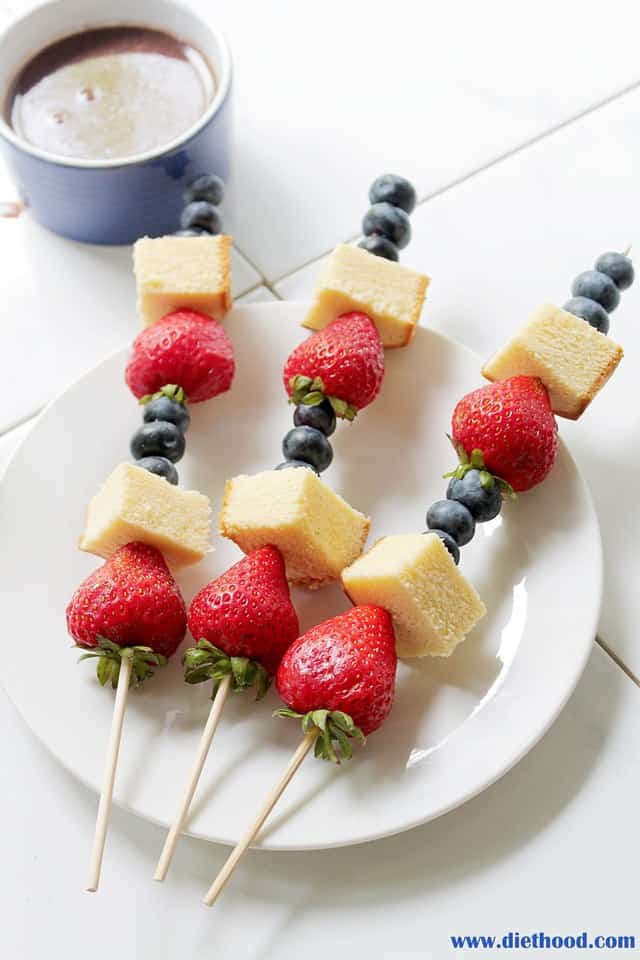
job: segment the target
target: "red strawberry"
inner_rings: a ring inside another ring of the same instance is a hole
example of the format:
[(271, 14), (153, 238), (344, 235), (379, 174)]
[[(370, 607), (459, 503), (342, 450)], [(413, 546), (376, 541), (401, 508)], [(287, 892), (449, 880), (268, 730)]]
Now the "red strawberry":
[(481, 451), (486, 470), (509, 484), (516, 491), (525, 491), (543, 481), (553, 466), (558, 447), (557, 426), (546, 389), (538, 377), (516, 376), (489, 384), (466, 395), (456, 406), (452, 418), (452, 431), (454, 442), (468, 454), (475, 450)]
[(68, 631), (79, 646), (95, 650), (99, 658), (98, 675), (103, 683), (109, 678), (108, 674), (101, 676), (101, 666), (119, 663), (119, 647), (145, 648), (140, 658), (134, 658), (134, 667), (138, 681), (149, 673), (145, 665), (162, 661), (146, 655), (145, 651), (163, 659), (173, 654), (185, 636), (187, 623), (184, 601), (161, 553), (152, 546), (135, 542), (121, 547), (77, 588), (66, 610)]
[(390, 614), (379, 606), (360, 605), (312, 628), (296, 640), (285, 653), (276, 676), (276, 686), (281, 697), (290, 709), (282, 712), (283, 716), (302, 716), (304, 729), (317, 725), (321, 732), (316, 749), (316, 754), (333, 760), (331, 739), (337, 740), (344, 755), (348, 736), (366, 735), (379, 728), (390, 712), (394, 694), (396, 664), (395, 639)]
[(384, 352), (380, 338), (374, 323), (365, 313), (351, 312), (342, 315), (299, 345), (290, 355), (284, 367), (283, 377), (285, 388), (294, 403), (318, 404), (328, 397), (337, 415), (352, 420), (358, 411), (372, 402), (379, 393), (384, 376)]
[(175, 384), (183, 388), (189, 402), (195, 403), (209, 399), (228, 390), (232, 383), (235, 367), (232, 343), (222, 325), (205, 315), (189, 309), (181, 309), (168, 314), (158, 321), (142, 330), (133, 342), (132, 351), (125, 373), (125, 380), (136, 398), (155, 393), (168, 384)]
[(268, 674), (274, 674), (283, 654), (299, 632), (298, 619), (290, 597), (284, 562), (279, 550), (273, 546), (265, 546), (252, 552), (198, 592), (190, 605), (188, 616), (189, 629), (196, 640), (207, 642), (195, 648), (195, 653), (208, 652), (209, 657), (195, 655), (192, 648), (184, 655), (188, 682), (197, 682), (210, 677), (221, 679), (212, 673), (205, 676), (204, 666), (212, 666), (211, 652), (217, 648), (224, 654), (225, 665), (220, 657), (216, 657), (216, 670), (229, 671), (229, 658), (248, 658), (265, 668)]

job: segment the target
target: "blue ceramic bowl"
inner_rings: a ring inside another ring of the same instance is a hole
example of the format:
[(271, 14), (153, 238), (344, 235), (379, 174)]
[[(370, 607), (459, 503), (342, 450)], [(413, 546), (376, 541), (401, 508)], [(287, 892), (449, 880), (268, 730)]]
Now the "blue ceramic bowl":
[(216, 81), (215, 95), (202, 117), (178, 138), (157, 149), (122, 160), (106, 161), (81, 160), (52, 155), (20, 139), (3, 117), (0, 121), (0, 145), (22, 199), (39, 222), (54, 232), (78, 241), (101, 244), (127, 244), (144, 235), (162, 235), (177, 230), (185, 181), (199, 173), (214, 173), (226, 180), (229, 175), (231, 60), (225, 40), (186, 6), (171, 0), (62, 0), (52, 0), (11, 23), (0, 39), (0, 95), (5, 103), (12, 80), (25, 62), (43, 47), (61, 37), (89, 27), (122, 24), (136, 24), (166, 31), (198, 49), (212, 66)]

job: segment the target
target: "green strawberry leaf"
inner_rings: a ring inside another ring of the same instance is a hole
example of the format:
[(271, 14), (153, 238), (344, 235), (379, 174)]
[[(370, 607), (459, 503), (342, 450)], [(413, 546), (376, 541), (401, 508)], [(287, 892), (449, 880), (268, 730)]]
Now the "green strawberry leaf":
[(144, 406), (152, 400), (165, 396), (186, 407), (187, 399), (184, 389), (180, 386), (176, 384), (166, 384), (153, 394), (146, 394), (139, 399), (139, 404)]
[(96, 670), (98, 682), (103, 686), (109, 681), (111, 677), (112, 665), (113, 661), (105, 657), (99, 657)]
[(325, 398), (323, 393), (318, 390), (312, 390), (304, 396), (303, 402), (305, 405), (312, 406), (318, 405), (324, 402)]
[(357, 415), (358, 411), (354, 405), (334, 396), (329, 396), (328, 399), (337, 417), (341, 419), (345, 419), (349, 421), (353, 421)]
[(295, 719), (300, 720), (303, 732), (309, 734), (315, 730), (317, 734), (314, 747), (315, 757), (339, 764), (342, 760), (351, 758), (353, 751), (350, 740), (355, 739), (365, 744), (365, 738), (360, 728), (355, 725), (352, 718), (347, 714), (341, 711), (331, 711), (324, 709), (313, 710), (303, 715), (286, 706), (274, 711), (273, 717)]
[(484, 468), (479, 472), (479, 480), (481, 485), (483, 489), (487, 490), (491, 489), (494, 485), (495, 481), (494, 477)]
[(443, 475), (444, 479), (455, 478), (461, 480), (471, 470), (478, 470), (480, 483), (484, 489), (491, 489), (494, 484), (498, 484), (501, 494), (512, 499), (517, 499), (517, 495), (509, 483), (501, 478), (491, 473), (486, 469), (483, 452), (475, 447), (470, 455), (447, 433), (448, 438), (456, 450), (459, 460), (458, 466)]
[(255, 699), (260, 701), (269, 688), (271, 680), (264, 666), (257, 661), (244, 657), (231, 657), (202, 637), (197, 642), (196, 646), (188, 648), (183, 655), (182, 661), (185, 669), (184, 678), (187, 683), (194, 684), (212, 680), (213, 684), (212, 696), (214, 695), (221, 680), (226, 676), (230, 676), (232, 681), (232, 691), (237, 692), (254, 686), (256, 693)]
[(130, 681), (130, 685), (137, 686), (155, 673), (150, 667), (166, 665), (167, 661), (166, 657), (153, 651), (153, 647), (140, 645), (126, 646), (121, 646), (105, 638), (99, 637), (97, 646), (89, 650), (79, 645), (75, 645), (84, 651), (77, 662), (92, 658), (97, 659), (96, 674), (99, 682), (103, 687), (110, 681), (113, 688), (117, 687), (120, 671), (120, 665), (123, 657), (131, 658), (132, 666)]

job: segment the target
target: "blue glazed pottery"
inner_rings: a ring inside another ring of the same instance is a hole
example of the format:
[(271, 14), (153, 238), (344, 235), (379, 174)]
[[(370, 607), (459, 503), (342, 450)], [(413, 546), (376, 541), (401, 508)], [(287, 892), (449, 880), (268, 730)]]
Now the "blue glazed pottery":
[(177, 230), (185, 182), (199, 173), (215, 173), (225, 180), (229, 179), (231, 60), (225, 40), (187, 7), (170, 0), (53, 0), (14, 21), (0, 37), (0, 92), (4, 102), (15, 74), (35, 53), (54, 40), (87, 27), (132, 24), (163, 30), (198, 49), (212, 66), (216, 82), (215, 95), (200, 119), (179, 138), (153, 151), (122, 160), (98, 161), (53, 156), (18, 137), (4, 118), (0, 120), (0, 145), (23, 202), (38, 221), (54, 232), (78, 241), (101, 244), (127, 244), (144, 235), (157, 236)]

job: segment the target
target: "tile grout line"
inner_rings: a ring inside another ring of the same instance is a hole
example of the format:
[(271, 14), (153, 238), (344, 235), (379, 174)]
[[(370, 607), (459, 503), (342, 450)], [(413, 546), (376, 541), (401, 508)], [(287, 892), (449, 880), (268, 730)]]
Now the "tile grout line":
[[(597, 111), (610, 105), (640, 88), (640, 79), (609, 95), (586, 108), (511, 148), (430, 193), (425, 194), (416, 202), (416, 209), (434, 199), (461, 185), (465, 182), (537, 144)], [(305, 261), (269, 282), (274, 286), (282, 282), (298, 272), (327, 256), (334, 246)], [(360, 237), (362, 233), (357, 233), (340, 242), (350, 243)]]
[(233, 245), (235, 249), (260, 278), (260, 282), (254, 285), (244, 292), (239, 296), (244, 296), (252, 292), (261, 286), (266, 287), (278, 301), (283, 299), (272, 286), (273, 282), (268, 280), (251, 258), (247, 256), (241, 248), (232, 240)]
[(640, 688), (640, 679), (635, 674), (613, 650), (609, 646), (599, 635), (596, 634), (595, 641), (601, 648), (634, 684), (635, 683)]

